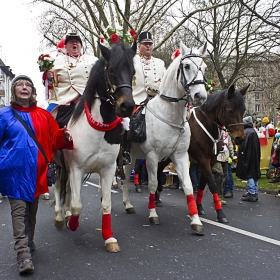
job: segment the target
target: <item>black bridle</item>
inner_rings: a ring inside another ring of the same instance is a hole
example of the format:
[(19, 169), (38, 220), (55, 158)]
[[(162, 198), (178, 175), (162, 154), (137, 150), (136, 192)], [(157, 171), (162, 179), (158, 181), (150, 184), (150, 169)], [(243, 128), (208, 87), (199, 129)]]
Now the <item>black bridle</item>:
[[(170, 97), (164, 95), (160, 95), (160, 97), (170, 102), (179, 102), (180, 100), (189, 101), (190, 89), (190, 87), (194, 85), (201, 84), (205, 85), (205, 78), (202, 80), (196, 80), (197, 74), (198, 76), (199, 71), (201, 71), (203, 78), (204, 76), (203, 72), (201, 68), (201, 67), (203, 63), (203, 59), (200, 64), (201, 65), (197, 65), (192, 58), (193, 57), (198, 57), (202, 59), (202, 56), (198, 54), (194, 54), (190, 53), (191, 54), (184, 55), (180, 60), (180, 64), (177, 71), (177, 82), (179, 78), (180, 73), (181, 75), (181, 79), (180, 81), (182, 85), (185, 90), (185, 94), (180, 98), (176, 98)], [(188, 58), (196, 65), (197, 71), (193, 79), (189, 82), (187, 80), (186, 75), (185, 77), (184, 66), (183, 61)]]
[(110, 103), (111, 105), (115, 106), (116, 100), (114, 96), (114, 94), (118, 89), (126, 87), (130, 88), (132, 91), (132, 86), (128, 84), (113, 85), (112, 84), (109, 77), (108, 70), (108, 62), (105, 60), (104, 66), (103, 71), (104, 69), (105, 82), (106, 86), (106, 90), (108, 94), (108, 98), (102, 97), (98, 97), (101, 99), (105, 101)]
[(234, 100), (228, 100), (223, 102), (222, 111), (222, 117), (223, 117), (226, 129), (227, 132), (228, 130), (228, 128), (236, 126), (244, 126), (244, 125), (243, 121), (242, 123), (228, 124), (227, 123), (226, 115), (225, 113), (226, 103), (229, 102), (234, 102)]

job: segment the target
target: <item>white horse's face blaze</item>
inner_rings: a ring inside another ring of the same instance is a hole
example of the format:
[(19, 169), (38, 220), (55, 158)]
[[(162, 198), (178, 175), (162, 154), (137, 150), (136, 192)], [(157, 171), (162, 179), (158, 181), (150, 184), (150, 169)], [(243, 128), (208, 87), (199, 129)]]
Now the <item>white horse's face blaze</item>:
[[(207, 50), (207, 44), (205, 43), (201, 48), (197, 49), (188, 49), (181, 41), (180, 48), (181, 58), (183, 58), (182, 62), (182, 70), (181, 75), (183, 75), (185, 79), (185, 83), (189, 86), (188, 87), (190, 98), (190, 103), (196, 106), (200, 106), (206, 101), (207, 97), (207, 92), (205, 88), (204, 79), (204, 74), (206, 69), (206, 65), (203, 60), (203, 58), (206, 54)], [(179, 77), (179, 81), (181, 80)]]

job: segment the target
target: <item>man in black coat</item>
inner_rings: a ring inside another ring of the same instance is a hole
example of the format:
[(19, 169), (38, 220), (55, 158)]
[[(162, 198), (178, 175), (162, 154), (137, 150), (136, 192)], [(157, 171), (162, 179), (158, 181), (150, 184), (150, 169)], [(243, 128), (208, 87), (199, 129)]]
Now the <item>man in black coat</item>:
[(243, 119), (244, 126), (245, 132), (245, 138), (243, 142), (240, 146), (238, 152), (238, 161), (236, 169), (236, 174), (240, 179), (247, 180), (248, 189), (247, 193), (243, 195), (242, 199), (243, 201), (256, 202), (258, 199), (258, 180), (261, 176), (260, 169), (260, 145), (258, 136), (254, 128), (253, 129), (253, 124), (252, 117), (248, 116)]

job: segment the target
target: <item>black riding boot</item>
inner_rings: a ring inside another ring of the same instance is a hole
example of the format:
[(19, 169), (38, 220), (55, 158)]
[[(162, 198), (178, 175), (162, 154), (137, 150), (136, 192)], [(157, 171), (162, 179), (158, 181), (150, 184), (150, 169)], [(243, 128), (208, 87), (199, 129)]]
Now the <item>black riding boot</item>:
[(127, 138), (127, 131), (125, 131), (125, 132), (122, 136), (121, 143), (121, 147), (123, 159), (123, 165), (131, 164), (130, 147), (130, 142)]

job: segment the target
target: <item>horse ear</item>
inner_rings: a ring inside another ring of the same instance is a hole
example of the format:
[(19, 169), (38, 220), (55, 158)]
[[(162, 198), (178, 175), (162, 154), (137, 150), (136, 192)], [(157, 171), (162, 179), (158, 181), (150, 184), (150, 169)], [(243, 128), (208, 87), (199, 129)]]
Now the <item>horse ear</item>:
[(180, 52), (182, 55), (182, 57), (187, 54), (191, 53), (191, 49), (187, 48), (183, 43), (184, 42), (180, 41)]
[(231, 95), (234, 95), (235, 89), (235, 84), (232, 84), (229, 88), (227, 92), (227, 99), (230, 99)]
[(243, 89), (240, 90), (240, 93), (244, 96), (247, 92), (250, 86), (250, 84), (248, 84), (248, 86), (243, 88)]
[(103, 45), (99, 43), (101, 42), (97, 41), (99, 47), (101, 51), (103, 57), (108, 61), (109, 61), (110, 57), (110, 49), (109, 49)]
[(137, 46), (137, 42), (135, 39), (131, 48), (136, 55)]
[(206, 41), (203, 46), (198, 49), (200, 50), (198, 50), (202, 57), (203, 56), (204, 57), (207, 53), (207, 41)]

